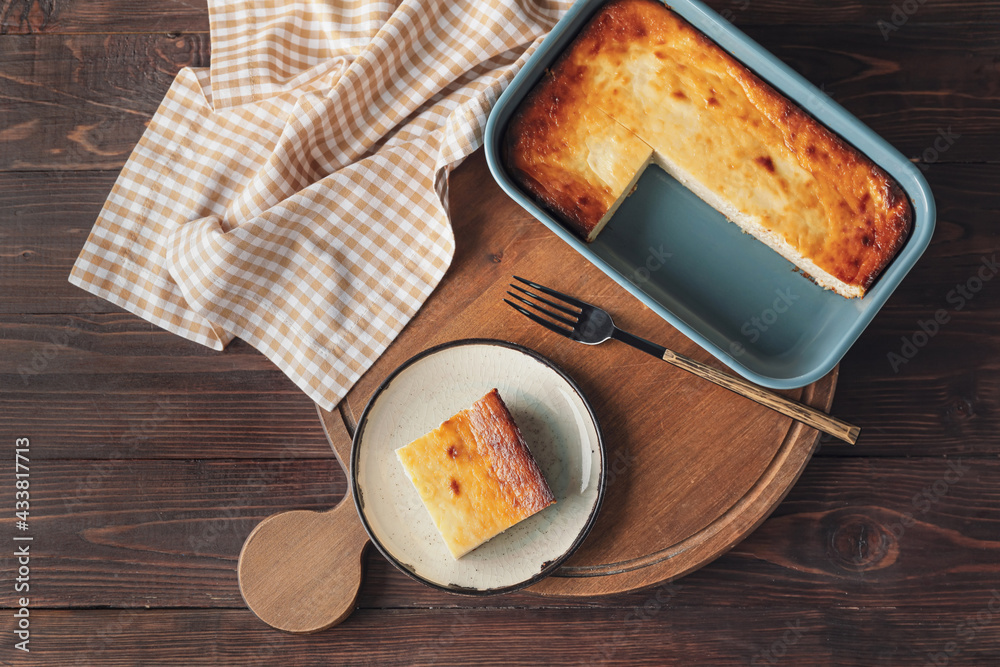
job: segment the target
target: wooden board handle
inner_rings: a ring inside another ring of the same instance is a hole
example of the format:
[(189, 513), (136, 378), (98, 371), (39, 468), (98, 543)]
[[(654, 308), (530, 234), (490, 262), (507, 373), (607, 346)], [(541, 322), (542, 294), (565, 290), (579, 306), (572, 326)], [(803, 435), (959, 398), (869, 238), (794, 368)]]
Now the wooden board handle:
[(262, 521), (246, 539), (239, 558), (238, 573), (240, 590), (246, 604), (261, 620), (275, 628), (294, 633), (310, 633), (333, 626), (345, 619), (354, 609), (362, 578), (362, 558), (368, 539), (357, 513), (350, 491), (338, 506), (326, 512), (300, 510), (276, 514)]
[(667, 349), (661, 359), (671, 364), (757, 402), (778, 412), (851, 444), (855, 444), (860, 432), (860, 428), (838, 419), (816, 409), (766, 390), (746, 380), (720, 371), (712, 367)]

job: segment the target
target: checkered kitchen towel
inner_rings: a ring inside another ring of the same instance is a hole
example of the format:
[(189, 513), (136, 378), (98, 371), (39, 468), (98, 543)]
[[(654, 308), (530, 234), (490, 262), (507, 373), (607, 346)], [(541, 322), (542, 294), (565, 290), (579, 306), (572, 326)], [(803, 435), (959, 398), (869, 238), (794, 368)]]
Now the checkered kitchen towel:
[(259, 349), (321, 406), (330, 410), (397, 335), (442, 278), (454, 253), (447, 196), (449, 171), (480, 145), (487, 115), (501, 91), (570, 3), (539, 0), (403, 0), (397, 3), (369, 0), (210, 0), (212, 67), (182, 69), (121, 173), (70, 276), (71, 282), (179, 335), (219, 350), (237, 335)]

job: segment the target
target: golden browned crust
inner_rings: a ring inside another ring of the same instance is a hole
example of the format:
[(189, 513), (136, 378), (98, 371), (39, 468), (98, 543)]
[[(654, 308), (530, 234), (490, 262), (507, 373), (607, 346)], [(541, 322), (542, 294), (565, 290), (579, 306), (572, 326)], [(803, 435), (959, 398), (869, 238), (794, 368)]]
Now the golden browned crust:
[(488, 460), (491, 468), (506, 496), (506, 504), (518, 519), (531, 515), (552, 504), (555, 500), (551, 491), (500, 394), (495, 388), (470, 408), (468, 416), (480, 453)]
[(549, 208), (559, 214), (562, 219), (585, 240), (618, 196), (588, 180), (580, 172), (560, 167), (565, 158), (564, 154), (575, 147), (565, 140), (566, 128), (586, 107), (586, 100), (576, 83), (571, 67), (565, 66), (565, 57), (557, 68), (559, 76), (548, 73), (523, 102), (511, 120), (505, 135), (504, 148), (505, 163), (512, 175), (531, 193)]
[(585, 238), (624, 192), (610, 192), (579, 167), (574, 145), (594, 127), (579, 127), (593, 106), (635, 134), (681, 173), (704, 185), (703, 198), (750, 232), (801, 265), (811, 263), (845, 285), (841, 294), (864, 294), (904, 244), (912, 224), (912, 209), (900, 186), (880, 168), (748, 70), (690, 24), (655, 0), (618, 0), (601, 9), (517, 110), (505, 136), (505, 164), (522, 186)]
[(828, 198), (840, 208), (829, 216), (842, 227), (830, 230), (837, 236), (830, 252), (813, 260), (829, 273), (846, 284), (858, 286), (866, 292), (903, 246), (912, 228), (912, 208), (902, 189), (896, 181), (868, 158), (779, 93), (729, 56), (723, 53), (734, 65), (733, 69), (748, 95), (781, 132), (785, 146), (802, 164), (835, 193)]

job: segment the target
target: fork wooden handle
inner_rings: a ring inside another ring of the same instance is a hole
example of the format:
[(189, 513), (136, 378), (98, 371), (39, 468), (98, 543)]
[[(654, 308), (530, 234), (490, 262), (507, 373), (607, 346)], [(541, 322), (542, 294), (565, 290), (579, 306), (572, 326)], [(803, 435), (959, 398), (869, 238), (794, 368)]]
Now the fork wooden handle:
[(768, 391), (744, 379), (725, 373), (705, 364), (666, 349), (661, 358), (667, 362), (768, 407), (778, 412), (815, 428), (850, 444), (855, 444), (860, 432), (860, 428), (838, 419), (811, 407)]

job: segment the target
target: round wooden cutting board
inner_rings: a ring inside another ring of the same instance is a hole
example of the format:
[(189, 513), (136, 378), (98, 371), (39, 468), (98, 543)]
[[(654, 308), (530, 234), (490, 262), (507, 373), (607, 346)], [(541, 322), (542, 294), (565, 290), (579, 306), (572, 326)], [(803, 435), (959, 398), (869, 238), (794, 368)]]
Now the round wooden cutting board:
[[(677, 578), (711, 561), (735, 545), (766, 518), (798, 478), (818, 442), (819, 432), (618, 342), (587, 346), (569, 341), (534, 324), (501, 302), (514, 273), (573, 295), (608, 310), (621, 328), (717, 367), (723, 367), (497, 191), (477, 153), (463, 169), (463, 177), (479, 181), (476, 186), (453, 187), (452, 206), (458, 250), (450, 271), (419, 313), (333, 412), (319, 411), (336, 450), (345, 448), (344, 422), (350, 432), (375, 388), (397, 365), (430, 346), (463, 337), (495, 338), (519, 343), (549, 358), (575, 379), (594, 406), (605, 436), (608, 461), (607, 491), (600, 516), (587, 540), (556, 574), (528, 589), (546, 595), (587, 596), (629, 591)], [(784, 394), (824, 410), (830, 409), (836, 383), (836, 370), (811, 386)]]

